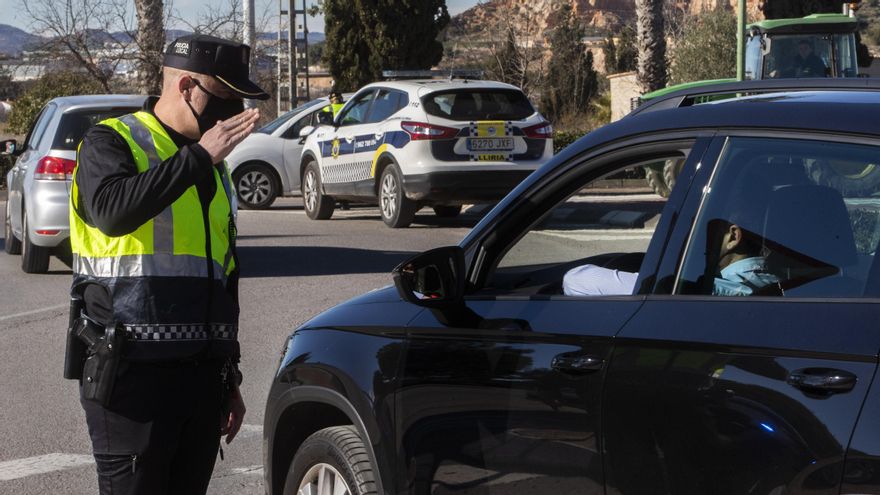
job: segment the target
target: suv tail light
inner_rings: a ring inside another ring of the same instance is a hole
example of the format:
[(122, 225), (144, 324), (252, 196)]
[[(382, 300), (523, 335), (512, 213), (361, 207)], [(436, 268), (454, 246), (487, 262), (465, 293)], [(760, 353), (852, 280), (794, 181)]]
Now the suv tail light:
[(41, 180), (68, 180), (72, 178), (73, 171), (76, 167), (76, 161), (52, 156), (46, 156), (39, 161), (34, 172), (34, 179)]
[(552, 125), (548, 122), (544, 121), (536, 125), (530, 126), (522, 129), (526, 136), (530, 138), (547, 139), (551, 139), (553, 132)]
[(404, 121), (401, 124), (401, 128), (408, 133), (412, 140), (424, 140), (447, 139), (453, 138), (459, 133), (458, 129), (420, 122)]

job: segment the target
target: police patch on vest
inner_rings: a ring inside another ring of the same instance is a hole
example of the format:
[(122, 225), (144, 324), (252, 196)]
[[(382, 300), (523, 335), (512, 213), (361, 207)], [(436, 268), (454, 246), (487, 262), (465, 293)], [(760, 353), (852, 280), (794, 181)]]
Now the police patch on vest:
[(187, 42), (176, 42), (174, 46), (174, 54), (188, 57), (190, 53), (190, 44)]

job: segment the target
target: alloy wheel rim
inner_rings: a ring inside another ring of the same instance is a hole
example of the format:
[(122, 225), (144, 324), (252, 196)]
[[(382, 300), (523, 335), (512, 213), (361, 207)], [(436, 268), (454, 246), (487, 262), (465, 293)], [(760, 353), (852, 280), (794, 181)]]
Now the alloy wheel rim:
[(341, 473), (330, 464), (322, 463), (318, 463), (311, 467), (303, 477), (298, 490), (298, 495), (351, 495), (352, 491), (347, 484)]
[(313, 171), (309, 171), (306, 175), (305, 180), (305, 185), (306, 207), (309, 211), (314, 211), (316, 207), (317, 199), (317, 191), (315, 175)]
[(398, 193), (396, 180), (393, 175), (389, 174), (383, 178), (382, 185), (381, 206), (382, 212), (385, 218), (393, 218), (396, 208), (396, 202)]
[(257, 171), (250, 171), (243, 175), (240, 182), (240, 196), (246, 202), (252, 204), (257, 204), (265, 200), (269, 195), (271, 188), (270, 178), (264, 173)]

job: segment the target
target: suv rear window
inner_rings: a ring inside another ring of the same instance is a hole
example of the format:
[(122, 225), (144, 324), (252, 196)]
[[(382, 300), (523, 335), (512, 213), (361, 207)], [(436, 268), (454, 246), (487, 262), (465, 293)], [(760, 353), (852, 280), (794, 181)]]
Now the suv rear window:
[(453, 120), (467, 121), (480, 120), (523, 120), (536, 112), (529, 101), (521, 91), (510, 89), (467, 89), (433, 93), (422, 98), (423, 108), (430, 115)]
[(129, 108), (93, 109), (69, 112), (64, 114), (61, 118), (59, 126), (54, 138), (52, 148), (60, 150), (76, 150), (86, 131), (91, 127), (108, 118), (118, 117), (127, 113), (131, 113), (140, 110), (139, 106)]

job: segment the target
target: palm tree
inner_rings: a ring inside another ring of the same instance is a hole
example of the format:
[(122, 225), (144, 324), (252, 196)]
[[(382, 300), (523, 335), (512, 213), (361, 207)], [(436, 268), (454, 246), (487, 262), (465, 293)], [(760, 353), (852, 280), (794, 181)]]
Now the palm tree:
[(138, 23), (136, 42), (138, 49), (138, 81), (139, 91), (143, 94), (159, 94), (161, 90), (160, 86), (161, 80), (162, 54), (165, 42), (165, 32), (163, 22), (163, 0), (135, 0)]
[(637, 23), (637, 35), (638, 57), (637, 71), (640, 90), (643, 94), (665, 87), (667, 78), (666, 69), (666, 45), (664, 29), (663, 8), (663, 0), (635, 0)]

